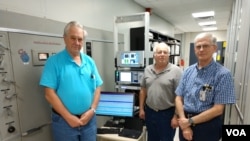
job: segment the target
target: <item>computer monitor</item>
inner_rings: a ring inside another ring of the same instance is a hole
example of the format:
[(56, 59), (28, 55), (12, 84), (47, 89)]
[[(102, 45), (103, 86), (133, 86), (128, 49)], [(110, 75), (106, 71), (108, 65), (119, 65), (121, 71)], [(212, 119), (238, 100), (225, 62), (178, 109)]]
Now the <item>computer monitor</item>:
[(134, 108), (135, 94), (131, 92), (106, 92), (102, 91), (100, 97), (99, 103), (97, 108), (96, 111), (96, 115), (104, 116), (123, 117), (133, 117), (134, 115)]
[(120, 67), (144, 67), (145, 63), (144, 65), (144, 51), (118, 51), (117, 54), (117, 66)]

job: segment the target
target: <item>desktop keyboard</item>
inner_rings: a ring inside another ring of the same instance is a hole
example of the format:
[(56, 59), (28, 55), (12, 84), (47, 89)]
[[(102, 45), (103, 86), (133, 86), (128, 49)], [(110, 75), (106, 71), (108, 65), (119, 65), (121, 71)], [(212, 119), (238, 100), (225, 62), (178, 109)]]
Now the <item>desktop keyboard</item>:
[(97, 128), (97, 134), (118, 134), (120, 132), (120, 128)]
[(120, 136), (136, 139), (138, 139), (142, 133), (142, 131), (131, 129), (123, 128), (118, 135)]
[(104, 125), (104, 127), (108, 127), (119, 128), (123, 128), (124, 125), (123, 124), (118, 122), (119, 123), (113, 122), (115, 121), (110, 121), (108, 120)]

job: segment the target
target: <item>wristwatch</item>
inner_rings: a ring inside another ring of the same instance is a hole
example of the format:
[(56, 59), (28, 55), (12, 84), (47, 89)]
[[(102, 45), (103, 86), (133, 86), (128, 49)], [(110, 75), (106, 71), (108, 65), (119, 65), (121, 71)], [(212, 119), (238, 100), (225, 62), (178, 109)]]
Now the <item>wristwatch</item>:
[(93, 107), (90, 108), (95, 114), (96, 112), (95, 108), (91, 108)]
[(192, 118), (189, 118), (188, 122), (189, 122), (191, 126), (195, 126), (194, 122)]

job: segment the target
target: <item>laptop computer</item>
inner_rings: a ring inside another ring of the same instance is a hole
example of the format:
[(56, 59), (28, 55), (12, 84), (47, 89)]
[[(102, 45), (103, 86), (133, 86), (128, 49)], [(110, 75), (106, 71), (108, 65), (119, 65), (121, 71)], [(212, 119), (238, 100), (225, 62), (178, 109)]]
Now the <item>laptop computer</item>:
[(141, 135), (143, 131), (144, 121), (136, 117), (131, 117), (133, 118), (126, 118), (125, 120), (124, 127), (118, 134), (119, 136), (131, 138), (136, 139), (138, 139)]

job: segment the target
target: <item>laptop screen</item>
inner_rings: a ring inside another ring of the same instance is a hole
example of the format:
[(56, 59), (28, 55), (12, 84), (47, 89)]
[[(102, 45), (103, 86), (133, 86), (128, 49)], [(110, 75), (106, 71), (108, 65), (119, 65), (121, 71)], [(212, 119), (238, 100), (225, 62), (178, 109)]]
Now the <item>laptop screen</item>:
[(100, 97), (99, 103), (97, 108), (96, 111), (96, 115), (119, 117), (133, 117), (134, 115), (134, 101), (135, 97), (134, 93), (130, 92), (106, 92), (102, 91)]

